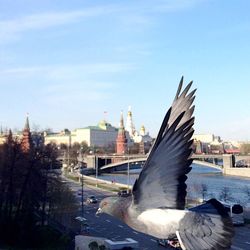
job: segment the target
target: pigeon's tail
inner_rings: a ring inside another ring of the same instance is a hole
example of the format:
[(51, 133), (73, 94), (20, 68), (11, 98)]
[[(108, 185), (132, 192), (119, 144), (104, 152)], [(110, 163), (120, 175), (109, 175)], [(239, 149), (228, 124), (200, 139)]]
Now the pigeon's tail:
[(215, 199), (211, 199), (204, 204), (193, 208), (189, 210), (189, 211), (180, 222), (179, 232), (176, 233), (183, 250), (213, 250), (230, 249), (232, 239), (234, 232), (232, 221), (225, 208), (220, 202)]

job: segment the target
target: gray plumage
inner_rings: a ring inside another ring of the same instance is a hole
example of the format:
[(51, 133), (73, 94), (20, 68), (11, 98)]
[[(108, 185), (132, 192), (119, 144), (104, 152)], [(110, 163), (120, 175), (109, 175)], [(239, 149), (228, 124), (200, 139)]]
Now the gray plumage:
[(189, 210), (185, 210), (186, 186), (185, 182), (191, 169), (192, 140), (194, 119), (193, 115), (194, 109), (193, 105), (195, 90), (189, 92), (192, 82), (187, 85), (185, 89), (181, 92), (183, 81), (182, 77), (174, 100), (171, 107), (166, 114), (154, 144), (150, 152), (146, 162), (138, 178), (134, 184), (131, 197), (109, 197), (102, 200), (99, 207), (98, 212), (105, 212), (120, 219), (134, 229), (141, 232), (160, 238), (168, 239), (176, 235), (183, 249), (192, 250), (210, 250), (229, 249), (231, 245), (231, 240), (234, 234), (231, 220), (224, 208), (217, 200), (213, 199), (202, 205)]

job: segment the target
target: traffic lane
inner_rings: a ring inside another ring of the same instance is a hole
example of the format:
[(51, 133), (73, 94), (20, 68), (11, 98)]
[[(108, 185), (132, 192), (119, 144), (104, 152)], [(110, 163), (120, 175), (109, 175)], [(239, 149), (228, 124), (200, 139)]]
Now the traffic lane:
[(158, 245), (157, 240), (157, 239), (151, 236), (143, 234), (132, 229), (125, 224), (119, 220), (113, 217), (106, 214), (103, 214), (93, 217), (93, 214), (89, 214), (84, 217), (89, 221), (89, 223), (90, 229), (89, 234), (97, 237), (104, 237), (115, 241), (119, 240), (123, 240), (126, 238), (132, 238), (137, 241), (138, 241), (140, 248), (141, 249), (162, 249), (162, 247)]
[[(103, 199), (108, 196), (114, 195), (113, 193), (106, 195), (108, 194), (103, 194), (103, 193), (97, 190), (89, 189), (85, 189), (83, 193), (83, 197), (84, 205), (88, 205), (87, 201), (88, 197), (93, 196), (97, 199), (97, 203), (90, 204), (93, 205), (99, 204), (99, 202)], [(79, 190), (75, 192), (75, 196), (80, 205), (81, 205), (82, 199), (82, 195), (81, 190)], [(98, 210), (98, 207), (97, 208)]]
[[(104, 190), (97, 188), (93, 186), (88, 186), (84, 185), (83, 187), (85, 192), (90, 192), (90, 195), (93, 192), (97, 194), (109, 196), (113, 194), (114, 196), (114, 192), (108, 191), (109, 190)], [(77, 182), (72, 180), (65, 177), (62, 177), (64, 183), (66, 183), (70, 188), (73, 192), (78, 192), (76, 191), (81, 190), (81, 182)]]
[[(95, 204), (90, 204), (85, 207), (84, 217), (86, 218), (90, 227), (89, 234), (90, 235), (98, 237), (105, 237), (115, 241), (119, 240), (123, 240), (126, 238), (132, 238), (138, 242), (140, 246), (140, 249), (163, 249), (163, 247), (157, 244), (157, 239), (153, 237), (136, 231), (129, 227), (121, 221), (107, 214), (94, 215), (98, 206)], [(170, 248), (164, 248), (167, 249), (172, 249)]]
[[(98, 200), (99, 201), (100, 201), (104, 198), (108, 196), (115, 196), (116, 194), (111, 192), (105, 191), (104, 192), (101, 190), (94, 188), (88, 187), (84, 187), (83, 192), (83, 196), (86, 201), (87, 197), (94, 195)], [(81, 199), (82, 196), (82, 192), (81, 188), (78, 187), (77, 189), (73, 191), (76, 197)]]

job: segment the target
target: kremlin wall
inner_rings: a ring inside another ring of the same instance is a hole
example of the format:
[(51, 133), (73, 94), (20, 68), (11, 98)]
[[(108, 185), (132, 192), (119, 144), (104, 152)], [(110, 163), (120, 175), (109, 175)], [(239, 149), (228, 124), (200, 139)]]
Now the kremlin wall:
[[(45, 144), (53, 143), (59, 146), (63, 144), (70, 147), (76, 143), (86, 143), (88, 147), (103, 147), (116, 146), (116, 154), (122, 154), (126, 153), (127, 147), (136, 143), (150, 146), (154, 139), (145, 131), (145, 127), (141, 126), (139, 133), (135, 128), (131, 108), (129, 107), (126, 118), (126, 125), (124, 125), (123, 114), (121, 112), (119, 128), (113, 126), (105, 120), (101, 120), (96, 126), (89, 126), (82, 128), (78, 128), (71, 131), (67, 129), (57, 133), (51, 132), (31, 132), (32, 139), (34, 144), (44, 143)], [(222, 154), (226, 153), (233, 154), (240, 154), (240, 144), (238, 143), (222, 141), (220, 137), (212, 134), (196, 134), (193, 136), (194, 142), (193, 148), (195, 154)], [(24, 130), (12, 136), (21, 141), (23, 137), (27, 137), (28, 130), (30, 130), (28, 118), (27, 116)], [(1, 128), (0, 137), (0, 144), (5, 142), (9, 132), (4, 133)], [(122, 145), (127, 145), (124, 149)]]

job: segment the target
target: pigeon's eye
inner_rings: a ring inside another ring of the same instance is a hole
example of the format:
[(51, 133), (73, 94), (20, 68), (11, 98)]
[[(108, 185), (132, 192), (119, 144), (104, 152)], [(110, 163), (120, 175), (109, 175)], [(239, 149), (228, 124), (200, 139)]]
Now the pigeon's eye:
[(104, 201), (103, 206), (105, 206), (109, 203), (105, 202)]

